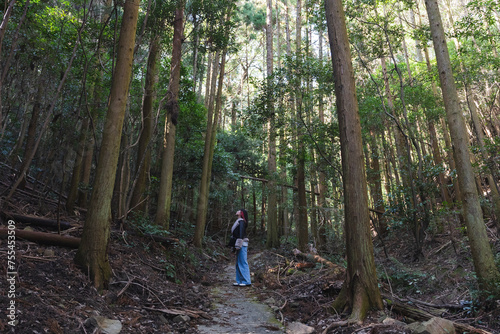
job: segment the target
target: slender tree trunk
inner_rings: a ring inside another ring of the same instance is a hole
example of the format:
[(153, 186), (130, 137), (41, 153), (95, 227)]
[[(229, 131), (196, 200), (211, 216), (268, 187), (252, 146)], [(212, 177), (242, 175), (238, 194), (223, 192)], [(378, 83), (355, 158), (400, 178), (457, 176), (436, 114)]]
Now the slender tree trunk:
[[(300, 88), (297, 89), (295, 98), (296, 104), (297, 144), (297, 184), (298, 206), (297, 233), (299, 250), (306, 252), (308, 249), (307, 245), (309, 241), (309, 236), (307, 210), (306, 181), (305, 183), (305, 168), (306, 152), (303, 137), (302, 121), (303, 117), (302, 113), (303, 107), (301, 92)], [(302, 1), (298, 0), (296, 7), (297, 12), (296, 25), (296, 52), (299, 58), (300, 57), (301, 51), (302, 7)], [(297, 86), (301, 87), (300, 78)]]
[(75, 160), (67, 198), (66, 203), (66, 209), (69, 213), (73, 210), (78, 194), (79, 185), (82, 172), (84, 153), (86, 143), (89, 124), (88, 118), (85, 118), (82, 123), (81, 130), (78, 142), (77, 147)]
[(486, 231), (475, 182), (470, 156), (467, 133), (464, 118), (461, 113), (461, 109), (455, 84), (447, 45), (437, 0), (425, 0), (437, 62), (444, 103), (447, 115), (457, 167), (457, 172), (463, 200), (464, 217), (476, 274), (480, 288), (483, 292), (483, 296), (489, 295), (496, 298), (500, 297), (500, 292), (498, 286), (500, 279), (500, 274), (495, 264), (492, 251)]
[[(209, 167), (208, 169), (207, 186), (207, 191), (209, 191), (210, 187), (212, 170), (213, 160), (217, 137), (217, 133), (219, 129), (219, 125), (222, 106), (222, 101), (223, 83), (225, 75), (225, 64), (226, 60), (227, 48), (225, 48), (222, 53), (221, 57), (222, 57), (220, 65), (220, 72), (218, 77), (218, 81), (216, 99), (215, 109), (214, 116), (214, 122), (211, 130), (210, 141), (209, 159), (208, 163)], [(242, 201), (242, 206), (244, 207), (245, 202), (243, 196)], [(206, 216), (207, 211), (204, 215)]]
[(142, 129), (140, 135), (137, 151), (137, 158), (136, 162), (137, 166), (136, 176), (136, 180), (131, 197), (130, 204), (130, 209), (134, 212), (145, 212), (147, 198), (145, 195), (148, 184), (148, 177), (150, 168), (151, 156), (151, 139), (153, 134), (154, 124), (153, 108), (155, 95), (155, 87), (157, 80), (157, 67), (158, 57), (160, 50), (160, 36), (158, 33), (151, 41), (147, 64), (147, 69), (145, 81), (143, 104), (142, 105)]
[[(329, 219), (328, 212), (325, 208), (326, 204), (326, 194), (327, 190), (325, 169), (325, 165), (322, 159), (319, 162), (319, 178), (318, 191), (319, 193), (317, 203), (318, 201), (318, 232), (317, 249), (323, 249), (326, 244), (326, 223)], [(318, 115), (320, 123), (325, 124), (324, 109), (323, 93), (320, 90), (318, 98)], [(323, 62), (323, 32), (322, 27), (319, 31), (318, 48), (318, 57), (321, 63)]]
[(110, 231), (110, 213), (113, 187), (116, 175), (116, 170), (119, 154), (121, 136), (128, 95), (129, 86), (132, 69), (139, 4), (139, 0), (129, 0), (124, 3), (124, 10), (118, 45), (118, 56), (112, 82), (110, 100), (104, 128), (96, 175), (88, 212), (86, 218), (80, 245), (75, 258), (75, 262), (88, 272), (96, 288), (101, 291), (107, 286), (112, 273), (107, 254)]
[(86, 143), (85, 150), (83, 156), (83, 164), (81, 173), (80, 184), (82, 185), (82, 189), (79, 189), (77, 203), (77, 205), (83, 208), (87, 208), (88, 204), (88, 195), (89, 191), (88, 190), (90, 186), (90, 178), (91, 174), (94, 151), (94, 147), (95, 141), (92, 133), (89, 133), (89, 137)]
[[(211, 172), (217, 134), (219, 117), (222, 106), (222, 93), (227, 47), (222, 52), (222, 58), (220, 66), (220, 70), (217, 94), (215, 91), (217, 84), (218, 63), (221, 51), (217, 50), (212, 68), (212, 72), (210, 94), (208, 105), (207, 132), (206, 132), (202, 171), (202, 176), (200, 184), (200, 189), (197, 210), (197, 216), (193, 242), (195, 246), (201, 248), (206, 224), (208, 206), (209, 192), (211, 177)], [(232, 6), (228, 6), (225, 20), (227, 21), (231, 14)], [(214, 100), (216, 97), (216, 105), (214, 109)]]
[(377, 218), (377, 231), (382, 237), (386, 236), (388, 230), (387, 227), (387, 223), (382, 213), (385, 212), (385, 207), (382, 190), (382, 174), (380, 169), (379, 148), (377, 140), (377, 137), (372, 130), (371, 134), (370, 153), (369, 151), (370, 159), (370, 164), (369, 183), (371, 187), (372, 198), (376, 212)]
[[(445, 120), (442, 117), (440, 120), (441, 126), (443, 130), (443, 135), (445, 143), (445, 147), (449, 149), (447, 158), (449, 167), (451, 170), (455, 170), (455, 161), (453, 155), (451, 151), (451, 142), (449, 136), (448, 128)], [(431, 72), (432, 68), (427, 47), (424, 48), (424, 53), (426, 61), (426, 65), (429, 72)], [(456, 193), (455, 197), (460, 199), (460, 192), (457, 179), (453, 177), (452, 181), (453, 185), (453, 189), (454, 189)], [(437, 88), (433, 80), (432, 82), (432, 88), (434, 96), (438, 96)], [(450, 205), (453, 198), (453, 196), (450, 196)]]
[[(42, 76), (40, 76), (40, 80), (34, 105), (33, 106), (32, 113), (28, 127), (27, 137), (21, 167), (18, 169), (21, 171), (26, 170), (27, 172), (29, 165), (30, 161), (29, 157), (34, 155), (33, 150), (35, 149), (37, 128), (38, 123), (41, 110), (42, 100), (44, 95), (45, 89), (45, 82)], [(18, 186), (22, 189), (24, 188), (26, 181), (26, 176), (27, 175), (23, 174), (18, 176), (22, 178)]]
[[(432, 154), (435, 166), (442, 167), (443, 164), (438, 143), (437, 135), (434, 123), (435, 122), (427, 117), (427, 122), (432, 150)], [(438, 176), (441, 195), (442, 201), (450, 205), (451, 203), (451, 199), (450, 195), (446, 186), (446, 181), (443, 172), (439, 172)]]
[[(101, 70), (97, 79), (99, 81), (94, 84), (92, 106), (90, 107), (89, 120), (88, 138), (84, 153), (81, 179), (79, 183), (83, 186), (79, 191), (77, 203), (81, 208), (87, 208), (91, 184), (91, 174), (93, 166), (95, 146), (96, 142), (95, 133), (96, 125), (101, 105), (103, 105), (102, 89), (100, 84), (104, 75), (103, 70)], [(112, 0), (104, 0), (103, 2), (104, 10), (101, 15), (100, 20), (101, 24), (105, 24), (111, 14), (111, 10)], [(98, 51), (99, 55), (96, 57), (99, 58), (105, 51), (102, 46)]]
[(343, 176), (345, 212), (345, 224), (347, 259), (347, 275), (343, 286), (339, 295), (333, 304), (334, 308), (341, 312), (346, 304), (351, 308), (350, 321), (362, 322), (366, 317), (369, 309), (383, 310), (383, 305), (378, 285), (374, 259), (374, 254), (369, 225), (370, 221), (368, 206), (368, 198), (366, 177), (364, 165), (361, 130), (353, 69), (342, 0), (325, 0), (325, 7), (332, 59), (340, 134)]
[(184, 23), (184, 2), (182, 2), (176, 10), (174, 22), (174, 30), (173, 45), (171, 67), (171, 72), (166, 104), (167, 116), (165, 123), (165, 127), (163, 144), (161, 176), (157, 210), (155, 222), (159, 225), (163, 226), (168, 229), (170, 218), (170, 211), (172, 196), (172, 184), (174, 164), (175, 136), (178, 115), (180, 110), (178, 98), (179, 98), (181, 65), (182, 38)]
[[(276, 130), (275, 121), (274, 99), (270, 99), (268, 102), (268, 111), (270, 115), (268, 123), (269, 132), (268, 161), (269, 182), (267, 183), (268, 191), (268, 208), (267, 212), (268, 216), (266, 247), (270, 248), (275, 248), (279, 246), (279, 242), (277, 214), (277, 198), (276, 183), (275, 181), (277, 169), (276, 158)], [(273, 38), (272, 15), (272, 0), (267, 0), (266, 33), (266, 57), (268, 84), (268, 90), (271, 86), (271, 78), (273, 74)], [(268, 94), (268, 96), (272, 96), (272, 94)]]
[[(201, 179), (200, 184), (200, 188), (197, 206), (197, 214), (195, 232), (193, 242), (194, 246), (201, 248), (206, 224), (206, 215), (208, 207), (209, 187), (210, 178), (209, 180), (210, 159), (211, 141), (212, 127), (214, 127), (217, 118), (214, 115), (214, 110), (213, 103), (216, 79), (217, 77), (217, 64), (219, 60), (219, 51), (217, 51), (212, 66), (211, 73), (212, 71), (211, 78), (212, 84), (210, 89), (208, 90), (212, 96), (205, 100), (208, 106), (207, 128), (205, 136), (205, 141)], [(207, 88), (210, 86), (207, 82)]]
[(480, 121), (475, 103), (473, 98), (471, 94), (467, 94), (467, 101), (469, 106), (469, 110), (471, 114), (472, 123), (474, 128), (477, 140), (480, 150), (481, 156), (488, 167), (490, 171), (486, 176), (488, 180), (495, 219), (497, 233), (500, 232), (500, 196), (498, 188), (495, 180), (498, 180), (498, 175), (495, 161), (489, 157), (485, 146), (484, 139), (483, 128)]

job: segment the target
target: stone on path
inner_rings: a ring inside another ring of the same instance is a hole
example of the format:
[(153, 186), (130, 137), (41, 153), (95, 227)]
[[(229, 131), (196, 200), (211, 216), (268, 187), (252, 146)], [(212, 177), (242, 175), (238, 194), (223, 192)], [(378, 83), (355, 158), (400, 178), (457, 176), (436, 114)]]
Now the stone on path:
[(287, 327), (286, 333), (289, 334), (308, 334), (313, 333), (315, 329), (312, 327), (306, 325), (299, 322), (294, 322), (290, 324)]

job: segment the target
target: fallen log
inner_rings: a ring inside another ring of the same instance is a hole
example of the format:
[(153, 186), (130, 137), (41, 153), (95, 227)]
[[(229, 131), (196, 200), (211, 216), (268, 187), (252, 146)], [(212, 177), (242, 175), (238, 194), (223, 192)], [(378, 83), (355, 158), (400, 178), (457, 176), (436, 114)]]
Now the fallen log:
[(304, 253), (297, 249), (294, 250), (294, 255), (310, 262), (316, 263), (320, 263), (330, 268), (334, 269), (335, 273), (339, 274), (344, 272), (344, 268), (316, 254)]
[[(409, 305), (396, 300), (392, 297), (391, 297), (383, 293), (383, 297), (387, 303), (389, 308), (394, 312), (400, 314), (417, 321), (426, 321), (437, 316), (428, 312)], [(465, 324), (459, 323), (452, 321), (454, 326), (458, 333), (468, 333), (489, 334), (493, 333)]]
[(4, 238), (8, 236), (9, 231), (15, 231), (15, 235), (16, 239), (23, 239), (34, 242), (42, 244), (46, 244), (65, 247), (74, 248), (78, 248), (80, 243), (81, 238), (66, 236), (62, 236), (57, 234), (40, 232), (29, 231), (14, 229), (16, 230), (12, 230), (5, 228), (0, 228), (0, 237)]
[(13, 220), (17, 223), (21, 223), (58, 230), (59, 225), (61, 229), (68, 229), (79, 225), (64, 221), (59, 221), (51, 219), (30, 215), (22, 215), (5, 211), (0, 212), (0, 213), (5, 219), (9, 219)]

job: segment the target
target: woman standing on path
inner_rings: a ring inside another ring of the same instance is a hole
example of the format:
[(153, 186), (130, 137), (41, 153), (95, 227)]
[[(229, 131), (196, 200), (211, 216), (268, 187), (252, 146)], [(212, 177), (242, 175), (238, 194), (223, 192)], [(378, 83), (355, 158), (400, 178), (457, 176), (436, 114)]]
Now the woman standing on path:
[(246, 231), (248, 224), (248, 212), (244, 209), (240, 209), (236, 214), (238, 218), (233, 225), (231, 230), (233, 239), (236, 240), (234, 247), (236, 250), (236, 282), (232, 285), (239, 286), (247, 286), (251, 285), (250, 272), (248, 263), (247, 259), (248, 243), (248, 239), (246, 236)]

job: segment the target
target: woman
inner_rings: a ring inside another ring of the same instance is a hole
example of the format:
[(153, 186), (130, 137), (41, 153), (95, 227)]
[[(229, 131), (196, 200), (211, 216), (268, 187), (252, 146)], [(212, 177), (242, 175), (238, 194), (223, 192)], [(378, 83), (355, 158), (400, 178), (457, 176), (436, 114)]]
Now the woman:
[(233, 225), (231, 230), (233, 239), (236, 240), (234, 248), (236, 249), (236, 282), (232, 284), (235, 286), (250, 286), (251, 284), (249, 265), (247, 260), (248, 240), (246, 236), (246, 231), (248, 224), (248, 214), (246, 210), (242, 209), (236, 212), (238, 218)]

